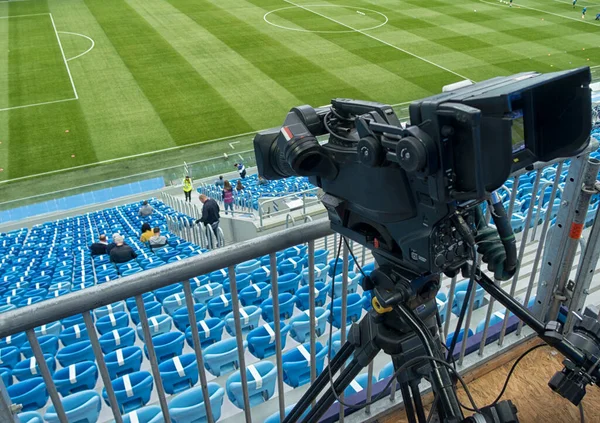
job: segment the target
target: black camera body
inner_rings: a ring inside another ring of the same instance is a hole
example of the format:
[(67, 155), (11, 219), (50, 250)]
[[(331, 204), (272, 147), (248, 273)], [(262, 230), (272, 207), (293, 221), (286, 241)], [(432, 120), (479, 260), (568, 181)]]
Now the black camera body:
[[(575, 155), (587, 147), (591, 125), (590, 68), (545, 74), (529, 72), (506, 77), (499, 77), (414, 102), (410, 106), (410, 126), (402, 125), (391, 106), (375, 102), (335, 99), (329, 107), (315, 109), (309, 106), (296, 107), (289, 112), (282, 126), (258, 133), (254, 140), (259, 174), (268, 179), (277, 179), (293, 175), (308, 176), (313, 184), (322, 188), (326, 193), (322, 199), (334, 230), (372, 249), (377, 259), (398, 263), (417, 274), (455, 273), (471, 255), (465, 244), (465, 237), (475, 236), (478, 230), (477, 205), (502, 185), (512, 172), (536, 162)], [(329, 135), (328, 143), (320, 142), (318, 136)]]

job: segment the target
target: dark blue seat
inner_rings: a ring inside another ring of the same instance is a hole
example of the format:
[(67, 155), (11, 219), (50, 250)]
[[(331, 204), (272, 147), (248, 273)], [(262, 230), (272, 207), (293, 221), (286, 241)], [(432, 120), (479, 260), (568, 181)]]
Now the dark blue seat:
[(85, 361), (94, 361), (95, 359), (91, 343), (87, 340), (77, 342), (63, 348), (57, 352), (56, 357), (62, 367), (67, 367), (73, 364)]
[(207, 306), (209, 315), (212, 317), (224, 318), (228, 313), (232, 311), (232, 307), (231, 294), (223, 294), (218, 297), (209, 300)]
[(64, 397), (73, 393), (91, 389), (95, 389), (94, 388), (98, 379), (98, 370), (96, 364), (91, 361), (83, 361), (58, 370), (54, 373), (53, 378), (54, 382), (59, 393)]
[[(70, 395), (62, 399), (62, 404), (67, 418), (69, 422), (84, 423), (97, 423), (102, 405), (100, 396), (97, 392), (90, 390), (80, 392)], [(51, 405), (47, 410), (44, 416), (45, 420), (49, 423), (61, 423), (53, 405)]]
[[(283, 354), (282, 359), (282, 364), (285, 383), (295, 388), (310, 382), (310, 343), (305, 343)], [(323, 371), (324, 360), (328, 350), (319, 342), (315, 342), (316, 352), (315, 362), (317, 375)]]
[[(127, 313), (123, 312), (118, 312), (116, 313), (107, 315), (101, 318), (96, 321), (96, 327), (99, 333), (103, 335), (117, 329), (125, 328), (129, 326), (129, 318)], [(132, 317), (133, 319), (133, 312)]]
[[(277, 375), (277, 371), (275, 365), (268, 361), (264, 361), (253, 364), (247, 365), (245, 369), (247, 380), (247, 390), (250, 404), (250, 408), (267, 401), (272, 397), (274, 393)], [(226, 384), (226, 391), (229, 399), (237, 408), (244, 409), (245, 404), (243, 397), (240, 369), (228, 377)]]
[[(261, 359), (275, 355), (276, 347), (274, 327), (275, 323), (274, 322), (265, 324), (250, 331), (246, 337), (249, 351), (257, 358)], [(287, 335), (290, 330), (290, 326), (285, 324), (282, 322), (280, 327), (281, 339), (281, 346), (283, 350), (286, 347)]]
[[(197, 387), (188, 390), (176, 396), (169, 404), (169, 411), (173, 420), (178, 423), (203, 423), (207, 421), (202, 388)], [(221, 410), (225, 393), (224, 389), (220, 387), (217, 383), (209, 382), (207, 387), (211, 406), (213, 420), (218, 421), (221, 416)]]
[[(119, 409), (122, 413), (126, 413), (146, 405), (150, 399), (151, 394), (153, 387), (153, 380), (151, 374), (145, 371), (138, 371), (115, 379), (112, 383)], [(109, 405), (107, 392), (104, 387), (101, 393), (106, 404)]]
[[(169, 332), (152, 337), (152, 339), (158, 363), (161, 363), (175, 356), (181, 355), (184, 347), (184, 341), (185, 337), (183, 333), (177, 332)], [(148, 359), (148, 353), (146, 345), (144, 345), (144, 353)]]
[[(296, 303), (297, 297), (288, 293), (283, 293), (278, 295), (279, 303), (280, 319), (285, 320), (289, 318), (293, 315), (293, 311), (295, 303)], [(273, 309), (273, 299), (274, 298), (270, 297), (261, 304), (262, 314), (263, 319), (267, 322), (271, 322), (274, 320)]]
[(269, 283), (263, 282), (259, 282), (251, 285), (242, 289), (239, 293), (239, 299), (243, 306), (247, 306), (251, 305), (258, 306), (265, 300), (270, 297), (271, 287)]
[[(204, 320), (198, 321), (197, 328), (201, 346), (203, 349), (221, 340), (225, 323), (222, 319), (212, 317)], [(186, 330), (185, 334), (188, 345), (192, 348), (194, 348), (192, 336), (192, 329), (190, 325)]]
[[(38, 336), (37, 339), (41, 348), (43, 354), (47, 354), (56, 355), (59, 345), (59, 340), (57, 336), (49, 335)], [(23, 344), (21, 348), (21, 352), (25, 358), (33, 357), (33, 353), (30, 345), (28, 341)]]
[[(326, 285), (325, 283), (321, 282), (315, 282), (315, 307), (323, 307), (325, 304), (330, 289), (330, 285)], [(296, 305), (300, 310), (305, 311), (309, 309), (310, 305), (310, 296), (309, 285), (301, 286), (296, 293), (297, 298)]]
[[(31, 357), (31, 358), (18, 362), (14, 367), (12, 371), (12, 376), (14, 376), (18, 381), (22, 381), (36, 377), (40, 377), (41, 375), (39, 364), (37, 362), (35, 357)], [(44, 357), (46, 363), (49, 369), (51, 374), (54, 374), (56, 367), (56, 361), (53, 355), (45, 354)]]
[(12, 386), (7, 387), (7, 391), (12, 402), (16, 404), (21, 404), (22, 408), (24, 412), (37, 410), (45, 406), (49, 397), (44, 381), (41, 376), (13, 384)]
[(123, 327), (109, 332), (102, 335), (99, 339), (99, 343), (102, 350), (105, 355), (115, 350), (125, 347), (132, 346), (135, 342), (135, 333), (133, 329), (129, 327)]
[[(236, 274), (236, 287), (238, 292), (250, 286), (252, 282), (251, 274)], [(222, 281), (224, 291), (227, 293), (231, 292), (231, 290), (229, 278), (227, 278)]]
[(192, 353), (179, 356), (176, 356), (163, 362), (158, 366), (165, 391), (169, 394), (175, 394), (193, 387), (198, 381), (199, 376), (198, 371), (198, 367), (195, 354)]
[(80, 341), (89, 340), (89, 337), (86, 326), (82, 324), (78, 324), (65, 329), (60, 333), (59, 338), (63, 345), (67, 346)]
[[(173, 320), (177, 329), (182, 332), (185, 332), (190, 325), (190, 321), (187, 308), (186, 306), (178, 308), (173, 315)], [(194, 304), (194, 313), (196, 317), (196, 322), (204, 320), (206, 316), (207, 306), (204, 304)]]
[(115, 350), (105, 355), (105, 362), (111, 379), (115, 379), (129, 373), (140, 371), (143, 356), (141, 348), (137, 346), (130, 346)]
[[(261, 316), (261, 309), (256, 306), (247, 306), (239, 309), (240, 315), (240, 321), (241, 325), (242, 333), (245, 334), (258, 326), (259, 321)], [(233, 312), (230, 312), (225, 318), (227, 332), (232, 336), (235, 336), (235, 324)]]

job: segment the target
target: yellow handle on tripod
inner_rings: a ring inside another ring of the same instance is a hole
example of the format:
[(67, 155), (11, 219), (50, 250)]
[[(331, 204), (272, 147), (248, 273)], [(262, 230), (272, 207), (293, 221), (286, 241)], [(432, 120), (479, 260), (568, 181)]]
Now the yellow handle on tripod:
[(387, 313), (393, 310), (393, 308), (391, 307), (384, 307), (381, 305), (376, 297), (373, 297), (372, 300), (372, 305), (375, 310), (378, 314), (382, 314)]

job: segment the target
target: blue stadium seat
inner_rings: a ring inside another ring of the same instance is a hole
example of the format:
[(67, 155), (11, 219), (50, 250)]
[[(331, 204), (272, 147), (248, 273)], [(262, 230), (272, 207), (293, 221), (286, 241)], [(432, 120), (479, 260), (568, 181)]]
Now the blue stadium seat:
[(170, 295), (177, 293), (183, 293), (183, 289), (182, 284), (179, 283), (161, 288), (158, 289), (154, 291), (154, 295), (155, 295), (157, 301), (162, 303), (162, 301)]
[[(145, 304), (156, 300), (153, 293), (151, 292), (147, 292), (143, 294), (142, 295), (142, 299)], [(126, 300), (126, 305), (130, 313), (136, 306), (137, 308), (135, 297), (131, 297)]]
[[(219, 376), (224, 373), (226, 373), (239, 368), (239, 358), (236, 340), (235, 338), (229, 338), (217, 342), (207, 347), (203, 350), (204, 363), (207, 370), (215, 376)], [(248, 342), (244, 341), (243, 345), (245, 350)]]
[[(261, 308), (254, 306), (247, 306), (239, 309), (240, 315), (240, 321), (241, 325), (242, 333), (245, 334), (257, 327), (261, 316)], [(225, 318), (227, 332), (232, 336), (236, 335), (234, 317), (232, 310)]]
[[(186, 306), (178, 308), (173, 315), (173, 320), (176, 327), (179, 331), (184, 332), (190, 325), (190, 321), (187, 308)], [(205, 319), (207, 310), (207, 306), (204, 304), (194, 304), (194, 313), (196, 317), (196, 322), (201, 321)]]
[[(315, 251), (314, 255), (315, 259), (315, 265), (320, 264), (324, 266), (326, 266), (328, 263), (329, 250), (324, 249), (320, 249)], [(307, 258), (307, 262), (308, 264), (308, 260)]]
[[(264, 361), (253, 364), (247, 365), (245, 370), (247, 379), (247, 386), (250, 408), (267, 401), (272, 397), (274, 393), (277, 375), (277, 370), (274, 364), (268, 361)], [(235, 406), (241, 409), (245, 407), (242, 387), (240, 369), (229, 376), (226, 383), (226, 391), (229, 399)]]
[(67, 346), (80, 341), (89, 340), (89, 335), (86, 328), (84, 324), (77, 324), (79, 325), (74, 325), (65, 329), (59, 334), (59, 338), (63, 345)]
[(304, 256), (307, 252), (308, 246), (306, 245), (299, 245), (289, 248), (284, 251), (285, 258), (296, 257), (300, 257)]
[(317, 338), (325, 333), (330, 310), (319, 307), (315, 307), (315, 312), (316, 322), (311, 322), (309, 316), (309, 312), (308, 310), (303, 313), (293, 317), (289, 322), (291, 328), (290, 335), (294, 340), (300, 343), (303, 343), (309, 340), (311, 331), (315, 331)]
[(232, 307), (231, 294), (223, 294), (208, 301), (207, 306), (209, 315), (212, 317), (224, 318), (228, 313), (232, 311)]
[[(70, 395), (62, 399), (62, 404), (67, 418), (69, 422), (84, 423), (97, 423), (102, 405), (101, 397), (96, 391), (88, 390)], [(45, 413), (44, 417), (48, 423), (60, 423), (60, 420), (52, 404)]]
[[(112, 383), (119, 408), (122, 413), (126, 413), (146, 405), (150, 399), (151, 394), (153, 387), (153, 380), (151, 374), (145, 371), (138, 371), (115, 379)], [(109, 405), (107, 392), (104, 387), (101, 393), (106, 404)]]
[(197, 383), (199, 378), (197, 361), (194, 353), (190, 353), (174, 357), (161, 363), (159, 367), (160, 374), (162, 379), (165, 391), (169, 394), (175, 394), (191, 388)]
[(44, 325), (43, 325), (35, 329), (35, 333), (39, 336), (46, 335), (50, 335), (59, 336), (61, 332), (62, 328), (62, 326), (60, 322), (55, 322)]
[[(129, 318), (127, 313), (123, 312), (118, 312), (113, 314), (109, 314), (101, 318), (96, 321), (96, 328), (101, 335), (103, 335), (116, 329), (125, 328), (129, 326)], [(132, 321), (133, 319), (133, 311), (132, 313)]]
[(236, 273), (250, 274), (261, 266), (260, 261), (255, 259), (253, 259), (236, 265), (235, 269)]
[(150, 405), (152, 406), (147, 406), (134, 410), (123, 416), (123, 423), (164, 423), (164, 419), (162, 413), (162, 411), (160, 407), (156, 405)]
[(447, 297), (445, 293), (440, 291), (436, 296), (436, 303), (440, 316), (442, 323), (444, 323), (446, 319), (448, 311)]
[[(183, 350), (185, 337), (183, 333), (177, 332), (168, 332), (153, 337), (152, 340), (157, 358), (158, 363), (161, 363), (175, 356), (181, 355)], [(146, 345), (144, 345), (144, 351), (147, 358), (148, 358), (148, 351)]]
[[(464, 280), (456, 284), (454, 299), (452, 307), (452, 313), (458, 315), (465, 299), (466, 291), (470, 280)], [(477, 309), (484, 305), (484, 297), (485, 293), (482, 287), (475, 283), (475, 294), (474, 309)]]
[(199, 287), (207, 284), (210, 283), (209, 277), (206, 275), (202, 275), (197, 277), (189, 279), (189, 281), (192, 292)]
[(27, 342), (27, 337), (25, 333), (26, 332), (22, 332), (17, 334), (6, 337), (7, 338), (0, 339), (0, 349), (3, 348), (11, 346), (19, 348), (26, 342)]
[[(334, 269), (335, 271), (335, 275), (340, 275), (343, 271), (343, 260), (340, 256), (340, 258), (335, 258), (330, 260), (328, 264), (330, 269), (329, 270), (329, 276), (332, 277), (334, 276)], [(355, 266), (354, 259), (350, 256), (348, 259), (348, 272), (352, 272)]]
[[(329, 265), (320, 263), (315, 263), (314, 272), (315, 282), (319, 282), (327, 284), (329, 271), (330, 269)], [(302, 285), (309, 285), (309, 269), (305, 268), (302, 272)]]
[(228, 276), (228, 272), (226, 268), (225, 268), (210, 273), (209, 276), (210, 282), (223, 284), (224, 280), (229, 277)]
[(182, 293), (176, 293), (168, 296), (162, 301), (162, 305), (166, 313), (172, 316), (176, 310), (182, 307), (185, 307), (185, 295)]
[(194, 298), (197, 303), (206, 303), (210, 300), (215, 298), (223, 294), (223, 288), (222, 284), (212, 283), (208, 283), (194, 290), (193, 293)]
[[(369, 381), (368, 374), (364, 373), (357, 376), (350, 384), (345, 390), (344, 393), (345, 397), (348, 397), (357, 393), (367, 388), (368, 382)], [(377, 382), (377, 378), (374, 376), (372, 376), (371, 380), (374, 385)]]
[[(245, 288), (249, 287), (252, 282), (251, 275), (247, 274), (236, 274), (236, 286), (238, 293)], [(222, 283), (224, 291), (228, 293), (232, 291), (231, 290), (229, 278), (225, 278)]]
[(125, 301), (120, 301), (106, 306), (100, 307), (94, 310), (94, 314), (97, 320), (112, 313), (125, 312)]
[(11, 369), (10, 369), (6, 367), (0, 367), (0, 376), (5, 386), (9, 386), (12, 385), (13, 381), (12, 373)]
[[(493, 326), (499, 323), (503, 322), (505, 316), (503, 312), (498, 311), (494, 313), (493, 313), (490, 319), (488, 326), (489, 327)], [(486, 319), (485, 318), (481, 320), (477, 326), (475, 333), (483, 332), (485, 328)]]
[[(332, 334), (331, 341), (331, 357), (333, 357), (338, 353), (341, 348), (342, 343), (341, 342), (341, 338), (342, 332), (343, 331), (339, 330)], [(350, 330), (350, 326), (347, 326), (346, 333), (346, 340), (348, 334)], [(329, 353), (329, 343), (326, 348), (328, 351), (328, 355)]]
[(59, 393), (64, 397), (73, 393), (91, 389), (95, 389), (94, 388), (98, 379), (98, 370), (95, 363), (91, 361), (84, 361), (58, 370), (54, 373), (53, 378), (54, 382)]
[[(461, 342), (463, 340), (464, 334), (464, 328), (462, 328), (459, 332), (456, 343), (457, 342)], [(447, 336), (446, 341), (446, 345), (449, 346), (451, 345), (452, 339), (454, 335), (454, 331)], [(467, 338), (473, 335), (473, 332), (470, 328), (468, 332)]]
[(251, 277), (253, 282), (256, 283), (265, 282), (269, 283), (271, 279), (271, 272), (270, 265), (266, 264), (255, 270), (251, 273)]
[[(353, 272), (349, 272), (348, 275), (347, 286), (347, 290), (348, 294), (352, 294), (357, 292), (358, 286), (362, 278), (361, 273), (357, 274)], [(342, 274), (337, 274), (334, 279), (334, 298), (341, 297), (343, 288), (343, 283)]]
[(302, 277), (301, 275), (294, 273), (287, 273), (279, 276), (278, 279), (278, 283), (279, 293), (287, 292), (293, 295), (295, 295), (299, 287)]
[[(31, 358), (18, 362), (14, 367), (12, 371), (12, 376), (14, 376), (18, 381), (22, 381), (36, 377), (41, 377), (40, 369), (35, 357), (31, 357)], [(49, 369), (52, 375), (56, 370), (56, 362), (54, 356), (45, 353), (44, 358), (46, 363)]]
[[(82, 314), (77, 314), (79, 315), (70, 316), (66, 318), (61, 321), (63, 328), (65, 329), (78, 324), (84, 325), (84, 320)], [(91, 316), (93, 317), (92, 313)]]
[[(43, 354), (47, 354), (56, 355), (59, 345), (59, 340), (57, 336), (49, 335), (38, 336), (37, 339), (41, 348)], [(34, 356), (30, 345), (27, 340), (22, 346), (20, 351), (26, 359)]]
[[(162, 314), (162, 306), (160, 302), (156, 301), (149, 301), (144, 303), (144, 307), (148, 318), (154, 317)], [(130, 313), (132, 322), (137, 325), (140, 321), (138, 310), (137, 306), (132, 309)]]
[[(331, 286), (326, 284), (322, 282), (315, 282), (315, 306), (320, 307), (324, 306), (327, 299), (327, 296)], [(296, 294), (297, 300), (296, 305), (300, 310), (305, 311), (309, 309), (310, 305), (309, 298), (310, 300), (310, 294), (309, 287), (310, 286), (306, 285), (299, 288)]]
[[(285, 320), (289, 318), (293, 315), (294, 306), (297, 300), (297, 297), (288, 293), (283, 293), (278, 296), (279, 303), (280, 319)], [(262, 314), (263, 319), (267, 322), (271, 322), (274, 320), (273, 309), (273, 297), (270, 297), (261, 304)]]
[(243, 306), (250, 306), (248, 305), (258, 306), (265, 300), (270, 296), (271, 289), (271, 285), (266, 282), (259, 282), (242, 289), (239, 293), (239, 299)]
[[(346, 319), (346, 324), (350, 325), (354, 322), (359, 321), (362, 314), (364, 299), (360, 294), (354, 293), (347, 296)], [(333, 300), (333, 312), (329, 319), (336, 328), (341, 328), (342, 324), (342, 296)]]
[(278, 266), (278, 271), (279, 275), (283, 275), (287, 273), (293, 273), (301, 275), (303, 269), (306, 265), (306, 260), (297, 256), (289, 257), (283, 260)]
[(85, 361), (94, 361), (95, 358), (91, 343), (87, 340), (77, 342), (63, 348), (57, 352), (56, 357), (62, 367), (67, 367), (73, 364)]
[(44, 421), (42, 417), (39, 413), (32, 411), (28, 411), (30, 412), (23, 412), (18, 414), (19, 422), (20, 423), (44, 423)]
[[(275, 327), (275, 323), (268, 323), (254, 329), (247, 334), (246, 339), (248, 344), (248, 348), (251, 354), (260, 359), (261, 359), (275, 355), (276, 347), (274, 327)], [(281, 346), (282, 350), (285, 348), (288, 334), (290, 330), (290, 326), (282, 322), (280, 327), (281, 339)]]
[[(173, 321), (172, 317), (164, 314), (160, 314), (162, 315), (155, 316), (148, 319), (150, 331), (152, 337), (159, 334), (165, 333), (170, 331), (172, 326)], [(144, 335), (142, 326), (141, 322), (136, 325), (136, 332), (139, 338), (143, 341), (144, 339)]]
[(24, 412), (37, 410), (45, 406), (48, 401), (49, 394), (46, 389), (46, 386), (42, 377), (35, 377), (12, 385), (7, 388), (8, 395), (13, 403), (21, 405)]
[[(204, 348), (221, 340), (225, 323), (222, 319), (212, 317), (198, 322), (197, 326), (201, 347)], [(194, 348), (192, 336), (192, 329), (190, 325), (186, 330), (186, 341), (191, 348)]]
[[(310, 344), (307, 343), (299, 345), (295, 348), (284, 353), (282, 357), (282, 362), (284, 382), (290, 386), (295, 388), (310, 382)], [(316, 361), (315, 359), (316, 373), (318, 374), (322, 372), (327, 349), (320, 342), (316, 342)]]
[(129, 327), (123, 327), (118, 329), (113, 330), (102, 335), (99, 339), (99, 343), (102, 350), (105, 355), (115, 350), (125, 347), (132, 346), (135, 342), (135, 333), (133, 329)]
[[(201, 387), (197, 387), (188, 390), (178, 395), (169, 404), (169, 411), (173, 420), (179, 423), (202, 423), (207, 421), (203, 395)], [(210, 382), (208, 385), (208, 391), (212, 413), (213, 420), (218, 421), (221, 416), (221, 410), (225, 393), (225, 390), (216, 383)]]
[[(270, 255), (265, 255), (260, 258), (261, 267), (262, 266), (266, 266), (270, 265)], [(285, 259), (285, 255), (284, 252), (277, 252), (276, 255), (276, 263), (279, 264)]]
[(105, 362), (111, 379), (115, 379), (129, 373), (140, 371), (143, 356), (141, 348), (137, 346), (129, 346), (119, 349), (118, 349), (105, 355)]

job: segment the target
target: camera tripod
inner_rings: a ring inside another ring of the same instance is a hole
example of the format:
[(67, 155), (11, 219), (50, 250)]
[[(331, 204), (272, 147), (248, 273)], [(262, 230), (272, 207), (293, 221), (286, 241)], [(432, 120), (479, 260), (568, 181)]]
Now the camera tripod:
[[(361, 371), (382, 351), (391, 356), (409, 423), (423, 423), (427, 422), (419, 388), (422, 378), (429, 381), (437, 398), (436, 405), (437, 421), (446, 423), (477, 422), (510, 423), (517, 422), (516, 410), (510, 401), (503, 401), (484, 409), (474, 417), (464, 418), (441, 346), (438, 330), (436, 296), (440, 283), (439, 275), (415, 278), (415, 274), (397, 266), (384, 266), (375, 270), (363, 282), (365, 289), (373, 289), (373, 309), (357, 324), (352, 325), (347, 341), (286, 418), (283, 423), (302, 422), (317, 422)], [(311, 404), (330, 383), (330, 376), (343, 369), (333, 384), (333, 391), (329, 388), (311, 409)], [(305, 418), (301, 416), (310, 409)]]

